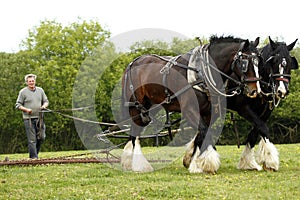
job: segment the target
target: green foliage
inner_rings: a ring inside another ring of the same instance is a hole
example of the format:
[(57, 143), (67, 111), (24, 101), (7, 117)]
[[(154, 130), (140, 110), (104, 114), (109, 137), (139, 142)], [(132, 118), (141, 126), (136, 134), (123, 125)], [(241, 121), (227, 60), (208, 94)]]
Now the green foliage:
[[(110, 33), (102, 28), (99, 23), (92, 21), (88, 22), (84, 21), (71, 24), (67, 26), (63, 26), (55, 21), (44, 21), (38, 26), (29, 31), (29, 35), (27, 39), (22, 42), (23, 51), (15, 55), (9, 55), (3, 54), (1, 69), (4, 73), (4, 79), (1, 79), (3, 85), (14, 88), (13, 92), (5, 92), (9, 95), (4, 95), (7, 100), (1, 102), (9, 102), (10, 106), (6, 106), (6, 112), (12, 115), (17, 115), (20, 117), (7, 117), (2, 115), (4, 119), (10, 120), (9, 129), (2, 126), (4, 132), (8, 132), (13, 135), (16, 132), (18, 139), (12, 145), (10, 141), (2, 147), (11, 152), (22, 151), (26, 150), (26, 138), (24, 126), (17, 131), (11, 131), (10, 129), (14, 129), (14, 123), (22, 122), (21, 113), (12, 111), (18, 92), (23, 86), (25, 73), (34, 73), (38, 76), (37, 81), (37, 85), (42, 87), (45, 91), (49, 99), (50, 103), (49, 108), (53, 110), (65, 108), (72, 108), (72, 95), (75, 78), (82, 63), (93, 51), (98, 46), (104, 43), (110, 37)], [(44, 143), (44, 149), (61, 150), (66, 149), (83, 148), (75, 129), (73, 120), (49, 113), (45, 113), (45, 118), (47, 129), (47, 141), (53, 141)], [(11, 91), (10, 88), (1, 87), (1, 95), (6, 93), (3, 91)], [(8, 136), (1, 132), (1, 136), (11, 141)], [(14, 144), (22, 146), (20, 149), (16, 148), (12, 148)], [(10, 84), (5, 83), (6, 79)]]
[(15, 109), (15, 105), (19, 90), (25, 86), (24, 75), (25, 74), (30, 72), (31, 68), (26, 65), (26, 53), (21, 52), (14, 54), (0, 53), (0, 69), (2, 73), (0, 81), (1, 86), (0, 89), (1, 99), (0, 103), (1, 107), (0, 114), (1, 121), (0, 122), (0, 152), (21, 152), (26, 150), (27, 144), (26, 136), (22, 119), (22, 114)]

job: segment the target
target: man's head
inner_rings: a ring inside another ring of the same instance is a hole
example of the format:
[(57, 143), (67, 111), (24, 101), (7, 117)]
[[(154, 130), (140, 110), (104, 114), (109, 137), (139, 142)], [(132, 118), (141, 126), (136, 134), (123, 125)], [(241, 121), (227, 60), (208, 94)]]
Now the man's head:
[(34, 89), (35, 87), (35, 81), (37, 76), (33, 74), (27, 74), (25, 77), (25, 81), (27, 85), (30, 89)]

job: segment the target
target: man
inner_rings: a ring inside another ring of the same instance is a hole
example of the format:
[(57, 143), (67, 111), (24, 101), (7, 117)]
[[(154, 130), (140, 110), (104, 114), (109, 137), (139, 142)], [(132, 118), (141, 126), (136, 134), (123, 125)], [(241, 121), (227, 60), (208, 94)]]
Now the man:
[(41, 145), (45, 138), (45, 127), (42, 116), (41, 110), (46, 109), (49, 103), (46, 94), (42, 88), (35, 85), (37, 76), (33, 74), (27, 74), (25, 77), (25, 82), (27, 86), (20, 90), (16, 103), (16, 108), (23, 111), (23, 117), (28, 143), (29, 157), (32, 159), (37, 159), (39, 151), (40, 151)]

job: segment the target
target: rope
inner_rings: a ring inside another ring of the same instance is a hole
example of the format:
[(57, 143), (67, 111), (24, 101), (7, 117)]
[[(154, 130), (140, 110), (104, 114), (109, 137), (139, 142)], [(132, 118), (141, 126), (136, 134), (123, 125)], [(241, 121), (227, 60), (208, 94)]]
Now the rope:
[[(40, 111), (43, 112), (49, 112), (58, 114), (65, 117), (73, 119), (78, 121), (92, 123), (96, 124), (110, 126), (114, 126), (118, 124), (113, 123), (100, 122), (84, 119), (77, 117), (72, 116), (70, 115), (64, 114), (59, 111), (47, 109), (44, 110), (46, 111)], [(82, 107), (82, 108), (66, 109), (64, 110), (81, 110), (85, 108), (88, 108), (86, 107)]]

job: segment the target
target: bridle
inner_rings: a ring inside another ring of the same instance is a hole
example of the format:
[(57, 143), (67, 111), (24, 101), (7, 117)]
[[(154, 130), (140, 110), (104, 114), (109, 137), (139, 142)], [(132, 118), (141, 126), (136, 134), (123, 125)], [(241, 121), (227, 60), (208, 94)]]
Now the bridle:
[[(248, 72), (249, 68), (249, 60), (251, 59), (252, 64), (256, 66), (253, 67), (257, 67), (257, 76), (259, 76), (258, 72), (258, 68), (259, 60), (257, 54), (253, 52), (251, 54), (247, 54), (242, 52), (242, 48), (244, 44), (244, 41), (240, 46), (239, 50), (236, 53), (233, 58), (233, 62), (231, 64), (231, 71), (235, 73), (237, 76), (241, 78), (241, 80), (237, 80), (228, 75), (220, 70), (209, 62), (209, 60), (201, 58), (202, 62), (210, 68), (217, 72), (221, 75), (227, 78), (227, 80), (233, 81), (234, 83), (238, 85), (237, 87), (231, 90), (231, 94), (224, 93), (220, 91), (217, 87), (215, 87), (213, 83), (210, 83), (210, 77), (209, 79), (207, 73), (204, 69), (204, 74), (207, 78), (206, 79), (209, 83), (211, 88), (218, 94), (227, 97), (232, 97), (241, 93), (242, 87), (246, 88), (247, 87), (247, 83), (256, 82), (260, 80), (262, 78), (258, 77), (255, 77), (247, 78), (245, 74), (246, 73)], [(234, 69), (237, 66), (242, 75), (236, 74)]]
[[(289, 79), (291, 76), (290, 74), (282, 73), (281, 73), (279, 69), (279, 72), (280, 73), (274, 74), (273, 75), (273, 70), (271, 67), (271, 73), (270, 75), (271, 79), (279, 81), (283, 81), (284, 82), (289, 83)], [(286, 58), (282, 58), (282, 62), (279, 64), (279, 68), (280, 70), (282, 68), (284, 72), (285, 67), (286, 69), (287, 63)]]
[[(271, 92), (267, 92), (267, 93), (263, 91), (261, 92), (264, 96), (269, 97), (267, 96), (272, 96), (272, 101), (268, 101), (271, 103), (276, 107), (278, 106), (282, 97), (280, 97), (277, 93), (276, 89), (277, 89), (276, 85), (276, 81), (281, 81), (287, 84), (289, 84), (291, 76), (291, 74), (284, 73), (286, 70), (287, 66), (287, 62), (285, 57), (284, 57), (282, 58), (281, 58), (281, 62), (277, 65), (279, 70), (278, 69), (278, 73), (274, 73), (274, 71), (271, 63), (269, 64), (271, 65), (270, 69), (270, 73), (268, 77), (268, 82), (262, 81), (260, 82), (270, 88), (271, 88)], [(280, 59), (280, 55), (278, 54), (269, 57), (266, 62), (267, 63), (271, 62), (271, 60), (276, 59), (274, 58), (279, 57)]]
[(261, 80), (261, 78), (258, 73), (256, 76), (258, 77), (254, 77), (248, 78), (246, 77), (245, 73), (247, 73), (249, 69), (249, 61), (250, 59), (253, 64), (254, 69), (255, 71), (255, 67), (258, 71), (259, 61), (259, 56), (255, 53), (251, 53), (251, 55), (243, 53), (243, 52), (239, 50), (234, 57), (234, 59), (231, 66), (231, 70), (234, 71), (234, 67), (237, 66), (237, 67), (242, 73), (242, 78), (241, 76), (242, 83), (247, 83), (256, 82)]

